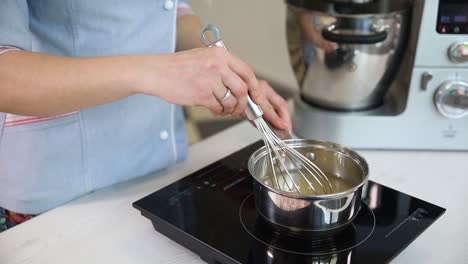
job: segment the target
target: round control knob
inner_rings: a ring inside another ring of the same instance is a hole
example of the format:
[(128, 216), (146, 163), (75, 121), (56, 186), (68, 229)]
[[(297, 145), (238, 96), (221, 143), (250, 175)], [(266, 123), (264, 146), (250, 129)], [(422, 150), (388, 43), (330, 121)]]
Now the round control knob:
[(446, 117), (454, 119), (463, 117), (468, 115), (468, 83), (461, 81), (446, 81), (436, 90), (434, 99), (436, 107), (441, 114)]
[(449, 48), (448, 51), (448, 55), (450, 59), (453, 63), (464, 63), (468, 62), (468, 42), (466, 41), (461, 41), (453, 43)]

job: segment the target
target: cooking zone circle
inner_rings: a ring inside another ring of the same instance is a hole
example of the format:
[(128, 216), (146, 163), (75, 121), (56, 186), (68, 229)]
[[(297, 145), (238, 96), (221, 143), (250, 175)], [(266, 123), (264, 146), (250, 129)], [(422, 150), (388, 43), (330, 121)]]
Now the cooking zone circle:
[(367, 240), (375, 229), (375, 217), (372, 211), (365, 202), (362, 202), (361, 210), (357, 215), (353, 222), (343, 229), (332, 233), (316, 232), (306, 232), (296, 233), (286, 232), (260, 215), (256, 209), (253, 195), (249, 194), (243, 201), (240, 207), (239, 212), (240, 220), (245, 230), (254, 238), (260, 242), (275, 249), (291, 253), (307, 255), (325, 255), (334, 254), (350, 250)]

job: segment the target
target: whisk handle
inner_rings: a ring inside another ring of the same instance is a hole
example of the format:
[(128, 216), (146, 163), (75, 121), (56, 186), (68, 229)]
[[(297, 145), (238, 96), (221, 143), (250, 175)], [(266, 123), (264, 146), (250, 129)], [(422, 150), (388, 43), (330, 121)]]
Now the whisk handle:
[[(219, 30), (216, 26), (209, 24), (206, 25), (202, 27), (202, 28), (199, 32), (199, 37), (202, 42), (208, 47), (221, 47), (227, 49), (224, 43), (220, 37)], [(249, 95), (247, 97), (247, 107), (244, 111), (244, 112), (249, 120), (254, 120), (263, 116), (263, 112), (261, 108), (251, 99)], [(208, 31), (212, 33), (215, 40), (211, 42), (211, 41), (207, 40), (205, 33), (208, 32)]]

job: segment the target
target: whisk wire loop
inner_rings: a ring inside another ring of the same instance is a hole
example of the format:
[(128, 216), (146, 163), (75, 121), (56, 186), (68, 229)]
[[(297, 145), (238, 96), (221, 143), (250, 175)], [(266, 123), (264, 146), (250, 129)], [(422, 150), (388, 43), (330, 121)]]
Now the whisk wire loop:
[[(317, 165), (301, 153), (285, 143), (272, 131), (267, 123), (261, 117), (253, 121), (261, 133), (268, 152), (268, 159), (271, 166), (271, 173), (273, 176), (273, 187), (283, 191), (300, 193), (304, 193), (306, 187), (315, 192), (329, 193), (333, 193), (333, 187), (327, 176), (321, 170)], [(291, 172), (298, 173), (308, 186), (301, 186), (297, 183), (298, 179), (295, 179)]]

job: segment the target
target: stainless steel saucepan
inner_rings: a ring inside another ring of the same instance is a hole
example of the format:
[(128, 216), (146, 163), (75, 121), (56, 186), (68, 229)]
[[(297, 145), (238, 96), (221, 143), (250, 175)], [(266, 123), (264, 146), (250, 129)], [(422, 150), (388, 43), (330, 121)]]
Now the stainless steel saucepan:
[(361, 206), (361, 197), (363, 186), (367, 183), (369, 170), (366, 160), (355, 152), (343, 146), (334, 143), (314, 140), (291, 139), (284, 142), (309, 158), (329, 176), (335, 186), (336, 193), (321, 195), (302, 195), (281, 191), (272, 187), (271, 180), (272, 174), (265, 167), (268, 157), (267, 147), (262, 147), (252, 154), (248, 162), (248, 169), (254, 179), (254, 192), (256, 208), (263, 217), (274, 224), (292, 231), (331, 231), (344, 227), (351, 222), (358, 213)]

